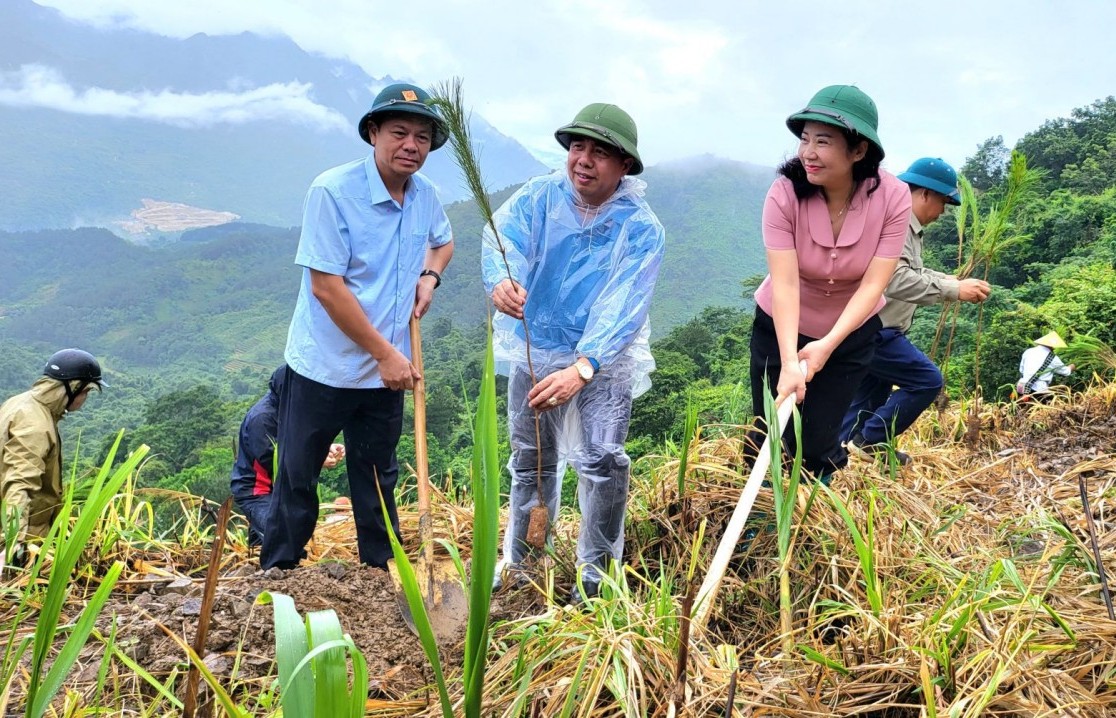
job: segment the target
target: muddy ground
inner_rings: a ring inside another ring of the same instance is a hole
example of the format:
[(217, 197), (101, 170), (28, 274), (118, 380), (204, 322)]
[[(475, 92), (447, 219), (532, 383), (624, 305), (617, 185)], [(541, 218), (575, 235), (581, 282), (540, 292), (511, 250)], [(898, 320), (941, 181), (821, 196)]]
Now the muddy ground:
[[(339, 561), (328, 561), (291, 570), (259, 571), (255, 562), (244, 563), (227, 573), (219, 583), (211, 617), (203, 660), (224, 685), (249, 683), (265, 685), (276, 677), (273, 607), (256, 602), (263, 591), (291, 595), (300, 614), (328, 609), (335, 610), (343, 631), (349, 635), (365, 657), (371, 681), (370, 697), (397, 701), (434, 682), (419, 640), (403, 622), (392, 580), (386, 571)], [(158, 678), (186, 669), (183, 650), (163, 628), (193, 643), (201, 611), (203, 584), (202, 579), (154, 580), (135, 593), (115, 596), (103, 612), (97, 626), (106, 636), (114, 618), (116, 622), (117, 644), (131, 659)], [(542, 610), (533, 590), (499, 592), (493, 599), (493, 619), (512, 618)], [(443, 666), (451, 671), (462, 662), (463, 632), (441, 652)], [(95, 681), (100, 660), (89, 654), (75, 679), (80, 684)]]

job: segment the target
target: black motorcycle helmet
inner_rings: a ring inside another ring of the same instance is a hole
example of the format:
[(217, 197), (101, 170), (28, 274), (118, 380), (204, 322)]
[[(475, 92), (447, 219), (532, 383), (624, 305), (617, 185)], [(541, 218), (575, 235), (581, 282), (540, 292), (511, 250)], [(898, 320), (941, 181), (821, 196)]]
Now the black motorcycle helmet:
[(100, 389), (108, 386), (103, 379), (100, 365), (92, 355), (80, 349), (72, 348), (58, 351), (49, 358), (43, 371), (44, 375), (62, 382), (67, 394), (67, 409), (71, 406), (76, 397), (84, 391), (89, 384), (94, 384)]

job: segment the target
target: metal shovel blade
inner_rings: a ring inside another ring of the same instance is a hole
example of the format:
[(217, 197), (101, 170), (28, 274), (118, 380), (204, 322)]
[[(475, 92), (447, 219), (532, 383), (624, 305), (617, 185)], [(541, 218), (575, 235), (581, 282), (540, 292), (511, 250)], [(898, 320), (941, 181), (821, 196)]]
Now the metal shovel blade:
[[(463, 637), (468, 617), (468, 603), (460, 578), (452, 561), (447, 560), (426, 564), (425, 559), (419, 559), (415, 567), (422, 595), (424, 609), (436, 641), (440, 645), (453, 645)], [(419, 632), (394, 561), (389, 561), (389, 569), (395, 590), (396, 601), (405, 624), (417, 636)]]

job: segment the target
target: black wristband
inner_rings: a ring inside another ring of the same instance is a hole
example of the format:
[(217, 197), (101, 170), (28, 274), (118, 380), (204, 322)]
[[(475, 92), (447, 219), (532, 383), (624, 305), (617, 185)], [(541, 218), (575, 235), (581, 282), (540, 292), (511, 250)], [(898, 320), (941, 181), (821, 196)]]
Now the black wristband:
[(442, 282), (441, 275), (437, 271), (430, 269), (425, 269), (419, 274), (420, 278), (426, 276), (433, 276), (436, 282), (434, 288), (437, 289)]

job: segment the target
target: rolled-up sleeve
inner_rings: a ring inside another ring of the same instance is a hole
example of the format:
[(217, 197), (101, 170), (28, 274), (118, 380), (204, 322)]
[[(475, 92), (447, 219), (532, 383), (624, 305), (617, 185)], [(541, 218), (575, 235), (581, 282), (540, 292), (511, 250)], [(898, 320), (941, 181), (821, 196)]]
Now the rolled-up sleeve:
[(908, 252), (905, 248), (898, 265), (885, 293), (888, 298), (903, 301), (922, 306), (936, 304), (946, 301), (957, 301), (959, 294), (959, 282), (949, 275), (923, 267), (917, 268), (912, 266)]

